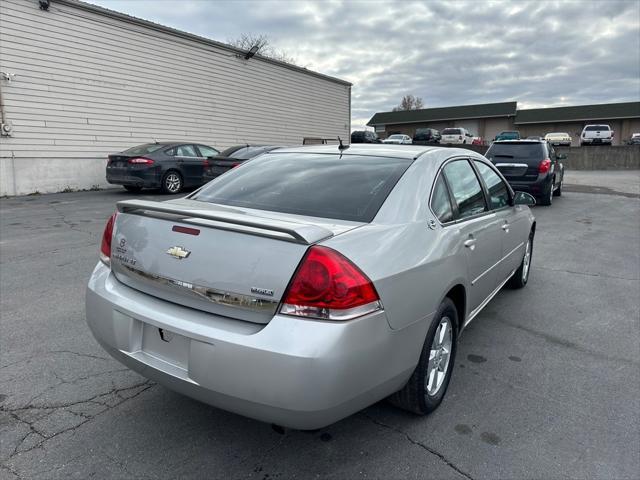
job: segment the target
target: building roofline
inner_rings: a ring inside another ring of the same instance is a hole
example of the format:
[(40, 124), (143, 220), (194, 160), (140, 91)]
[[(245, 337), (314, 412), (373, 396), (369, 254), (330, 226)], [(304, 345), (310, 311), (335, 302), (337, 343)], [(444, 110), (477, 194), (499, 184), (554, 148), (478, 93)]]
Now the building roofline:
[[(146, 20), (103, 7), (78, 0), (54, 0), (51, 4), (65, 5), (130, 23), (152, 29), (163, 33), (167, 33), (184, 39), (193, 41), (214, 47), (223, 49), (236, 54), (245, 55), (246, 51), (221, 42)], [(256, 54), (253, 59), (269, 63), (295, 71), (313, 76), (336, 83), (351, 87), (352, 83), (346, 81), (341, 79), (310, 70), (302, 67)]]
[[(506, 115), (495, 115), (471, 117), (448, 117), (432, 119), (429, 119), (428, 122), (433, 122), (455, 120), (470, 120), (490, 118), (505, 118), (516, 117), (512, 114), (508, 114)], [(422, 123), (425, 121), (419, 121), (416, 120), (412, 121), (399, 122), (379, 123), (367, 123), (366, 125), (370, 126), (381, 125), (398, 125), (405, 124)]]
[(514, 124), (517, 125), (529, 124), (552, 123), (562, 123), (583, 122), (588, 121), (607, 120), (630, 119), (638, 118), (638, 116), (632, 116), (603, 116), (587, 118), (564, 119), (562, 120), (549, 120), (549, 119), (537, 121), (515, 121)]

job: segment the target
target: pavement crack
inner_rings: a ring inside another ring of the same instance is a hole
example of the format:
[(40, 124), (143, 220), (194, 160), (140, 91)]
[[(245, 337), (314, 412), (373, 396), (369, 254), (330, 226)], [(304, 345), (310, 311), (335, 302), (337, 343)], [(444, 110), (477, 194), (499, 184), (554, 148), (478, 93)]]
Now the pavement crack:
[(640, 280), (639, 278), (631, 278), (612, 275), (597, 273), (581, 272), (564, 269), (556, 269), (548, 267), (536, 266), (535, 268), (549, 271), (579, 275), (594, 277), (615, 279), (629, 281), (636, 281)]
[(93, 238), (97, 235), (95, 233), (90, 231), (77, 228), (77, 224), (74, 223), (67, 219), (65, 214), (60, 211), (55, 205), (49, 203), (48, 206), (60, 217), (60, 221), (69, 227), (70, 230), (87, 235)]
[(474, 480), (471, 476), (444, 456), (444, 455), (423, 443), (413, 438), (407, 433), (400, 429), (391, 425), (385, 423), (374, 418), (366, 413), (362, 412), (362, 415), (373, 423), (384, 428), (391, 430), (404, 436), (409, 442), (438, 457), (448, 466), (468, 480)]

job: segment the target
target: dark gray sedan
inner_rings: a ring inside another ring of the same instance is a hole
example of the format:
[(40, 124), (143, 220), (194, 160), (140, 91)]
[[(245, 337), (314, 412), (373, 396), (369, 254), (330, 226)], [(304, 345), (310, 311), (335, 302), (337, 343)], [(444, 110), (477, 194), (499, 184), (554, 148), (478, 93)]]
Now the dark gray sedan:
[(145, 188), (161, 188), (163, 192), (173, 194), (179, 193), (184, 187), (196, 187), (206, 183), (203, 172), (210, 166), (210, 158), (218, 155), (219, 151), (212, 147), (200, 144), (177, 142), (159, 142), (146, 144), (134, 147), (117, 154), (110, 155), (106, 169), (106, 178), (108, 183), (122, 185), (130, 192), (138, 192)]

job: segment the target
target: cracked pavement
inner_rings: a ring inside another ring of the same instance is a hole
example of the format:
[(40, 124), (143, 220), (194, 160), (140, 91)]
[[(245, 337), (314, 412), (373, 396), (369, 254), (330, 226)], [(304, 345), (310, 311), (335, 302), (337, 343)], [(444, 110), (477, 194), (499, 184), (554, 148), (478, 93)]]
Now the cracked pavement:
[[(114, 209), (114, 202), (132, 196), (118, 189), (0, 199), (0, 478), (205, 478), (399, 478), (503, 479), (528, 478), (638, 478), (640, 455), (640, 199), (582, 188), (580, 192), (567, 192), (549, 208), (534, 208), (538, 221), (531, 280), (523, 291), (502, 291), (472, 323), (461, 338), (453, 378), (443, 405), (430, 417), (416, 417), (381, 402), (329, 427), (314, 432), (282, 431), (262, 423), (209, 407), (150, 382), (111, 359), (94, 341), (84, 321), (84, 288), (98, 257), (98, 247), (104, 224)], [(594, 185), (594, 174), (580, 182), (580, 172), (571, 172), (578, 185)], [(141, 197), (155, 200), (157, 194), (142, 192)]]

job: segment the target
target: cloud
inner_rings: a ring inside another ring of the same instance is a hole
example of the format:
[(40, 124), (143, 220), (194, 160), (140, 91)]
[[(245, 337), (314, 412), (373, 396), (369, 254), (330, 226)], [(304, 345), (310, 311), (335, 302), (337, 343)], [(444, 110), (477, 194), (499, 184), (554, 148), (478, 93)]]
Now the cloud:
[(120, 0), (92, 0), (98, 5), (223, 42), (245, 33), (268, 34), (276, 48), (288, 52), (301, 66), (353, 82), (352, 99), (352, 127), (362, 126), (375, 112), (391, 110), (408, 92), (421, 97), (427, 107), (518, 100), (521, 107), (543, 107), (640, 100), (640, 3), (635, 0), (610, 0), (604, 4), (591, 2), (529, 1), (507, 2), (502, 1), (472, 2), (437, 0), (425, 2), (389, 1), (288, 1)]

